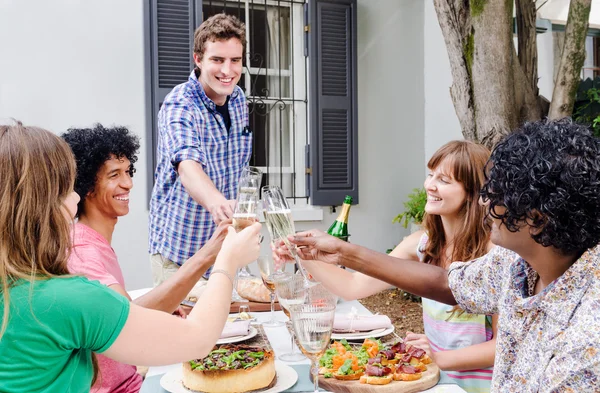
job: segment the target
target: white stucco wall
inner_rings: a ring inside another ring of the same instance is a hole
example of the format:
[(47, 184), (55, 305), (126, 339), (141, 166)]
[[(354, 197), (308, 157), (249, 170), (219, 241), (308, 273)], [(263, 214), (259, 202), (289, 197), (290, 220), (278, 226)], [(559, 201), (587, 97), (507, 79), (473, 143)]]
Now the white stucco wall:
[(143, 14), (142, 1), (105, 0), (101, 2), (28, 0), (30, 1), (0, 1), (0, 120), (11, 116), (27, 124), (40, 126), (60, 134), (70, 127), (86, 127), (98, 122), (108, 125), (118, 124), (126, 126), (141, 137), (141, 149), (131, 197), (129, 215), (120, 219), (113, 237), (113, 247), (119, 256), (129, 289), (151, 284), (147, 254), (146, 159), (145, 97), (143, 47)]
[[(143, 1), (106, 0), (101, 2), (31, 0), (26, 2), (0, 0), (0, 51), (3, 60), (0, 64), (0, 120), (12, 117), (31, 125), (38, 125), (60, 134), (70, 127), (86, 127), (96, 122), (125, 125), (141, 137), (142, 144), (130, 202), (130, 214), (120, 219), (113, 239), (113, 246), (120, 259), (128, 290), (151, 285), (147, 254), (147, 152), (144, 72)], [(423, 131), (424, 125), (424, 32), (423, 28), (424, 4), (421, 0), (358, 0), (358, 51), (360, 204), (352, 208), (350, 220), (351, 241), (382, 251), (397, 244), (408, 231), (390, 222), (402, 208), (402, 202), (411, 189), (422, 184), (425, 160)], [(336, 217), (325, 207), (323, 222), (299, 222), (296, 229), (327, 228)]]

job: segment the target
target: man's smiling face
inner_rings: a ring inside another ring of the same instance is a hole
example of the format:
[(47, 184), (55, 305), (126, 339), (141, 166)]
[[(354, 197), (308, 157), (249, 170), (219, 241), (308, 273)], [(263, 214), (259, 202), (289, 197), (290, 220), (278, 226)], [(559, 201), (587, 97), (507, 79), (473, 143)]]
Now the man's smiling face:
[(200, 71), (199, 81), (205, 91), (206, 95), (218, 105), (223, 105), (229, 95), (231, 95), (242, 74), (243, 45), (236, 37), (225, 41), (210, 41), (206, 43), (205, 49), (201, 59), (198, 54), (194, 54), (194, 60)]
[(125, 157), (117, 158), (112, 154), (110, 159), (104, 162), (97, 174), (93, 191), (86, 196), (85, 201), (85, 211), (88, 212), (93, 208), (109, 218), (116, 218), (128, 214), (129, 210), (129, 197), (130, 191), (133, 186), (130, 170), (130, 160)]

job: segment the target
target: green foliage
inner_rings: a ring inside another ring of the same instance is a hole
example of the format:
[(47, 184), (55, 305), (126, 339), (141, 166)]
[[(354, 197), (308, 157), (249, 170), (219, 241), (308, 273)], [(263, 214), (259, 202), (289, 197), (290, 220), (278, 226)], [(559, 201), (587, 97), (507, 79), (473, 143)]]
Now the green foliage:
[(426, 191), (422, 188), (415, 188), (408, 196), (408, 200), (404, 203), (405, 211), (399, 214), (393, 219), (392, 223), (401, 223), (405, 229), (407, 228), (409, 223), (413, 222), (419, 225), (422, 221), (424, 216), (427, 197)]
[(588, 125), (595, 136), (600, 137), (600, 76), (593, 80), (587, 79), (579, 84), (579, 88), (577, 92), (575, 103), (573, 119), (579, 123)]

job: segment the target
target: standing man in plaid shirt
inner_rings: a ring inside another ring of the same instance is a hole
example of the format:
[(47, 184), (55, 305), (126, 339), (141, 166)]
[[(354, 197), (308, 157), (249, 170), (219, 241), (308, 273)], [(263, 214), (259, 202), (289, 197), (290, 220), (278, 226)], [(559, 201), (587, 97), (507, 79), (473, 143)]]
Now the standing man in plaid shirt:
[(242, 168), (248, 165), (251, 156), (252, 136), (248, 128), (248, 110), (244, 93), (237, 84), (242, 74), (242, 61), (245, 51), (245, 26), (234, 16), (219, 14), (205, 20), (195, 33), (193, 57), (196, 67), (186, 82), (175, 87), (165, 99), (158, 115), (158, 161), (150, 206), (149, 227), (149, 248), (154, 284), (158, 285), (176, 272), (178, 268), (209, 240), (216, 227), (220, 222), (231, 218)]

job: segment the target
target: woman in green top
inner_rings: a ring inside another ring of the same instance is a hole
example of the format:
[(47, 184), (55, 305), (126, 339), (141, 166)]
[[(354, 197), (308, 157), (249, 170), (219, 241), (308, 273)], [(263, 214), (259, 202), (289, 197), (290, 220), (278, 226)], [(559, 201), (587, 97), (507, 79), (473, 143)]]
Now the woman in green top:
[(260, 223), (237, 233), (230, 228), (214, 267), (213, 273), (199, 302), (186, 319), (137, 306), (110, 289), (81, 277), (69, 276), (67, 262), (70, 249), (70, 228), (79, 198), (73, 190), (75, 175), (75, 163), (68, 145), (57, 136), (45, 130), (19, 124), (0, 127), (0, 310), (0, 392), (87, 392), (97, 376), (93, 352), (101, 353), (120, 362), (153, 366), (175, 363), (206, 356), (217, 341), (227, 318), (232, 288), (231, 278), (237, 269), (256, 259), (259, 252), (258, 236)]

